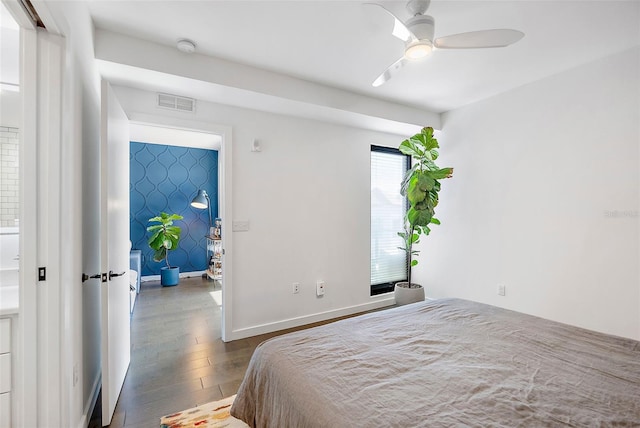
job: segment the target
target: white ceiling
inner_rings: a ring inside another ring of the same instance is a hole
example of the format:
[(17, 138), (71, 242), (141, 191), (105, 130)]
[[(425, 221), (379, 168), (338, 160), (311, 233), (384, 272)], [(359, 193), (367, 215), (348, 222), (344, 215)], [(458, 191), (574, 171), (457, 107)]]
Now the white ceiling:
[[(197, 53), (244, 64), (383, 100), (436, 112), (448, 111), (605, 56), (640, 45), (640, 2), (635, 0), (621, 1), (533, 1), (509, 0), (433, 1), (428, 11), (436, 20), (436, 37), (468, 31), (496, 28), (511, 28), (523, 31), (526, 37), (508, 48), (469, 50), (438, 50), (421, 63), (411, 63), (383, 86), (374, 89), (370, 83), (403, 53), (403, 43), (390, 35), (393, 20), (379, 8), (364, 6), (362, 1), (327, 0), (269, 1), (170, 1), (118, 1), (88, 0), (88, 6), (96, 27), (169, 46), (175, 46), (178, 39), (187, 38), (197, 42)], [(402, 19), (409, 18), (404, 1), (379, 2)]]

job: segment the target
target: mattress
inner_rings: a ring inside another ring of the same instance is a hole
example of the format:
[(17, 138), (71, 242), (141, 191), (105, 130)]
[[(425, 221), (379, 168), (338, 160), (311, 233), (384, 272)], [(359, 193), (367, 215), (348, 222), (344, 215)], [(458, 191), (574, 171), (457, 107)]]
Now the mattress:
[(252, 427), (413, 427), (463, 426), (482, 427), (557, 426), (640, 426), (640, 342), (595, 332), (479, 303), (456, 299), (445, 299), (414, 304), (372, 313), (277, 337), (264, 342), (256, 348), (230, 413)]

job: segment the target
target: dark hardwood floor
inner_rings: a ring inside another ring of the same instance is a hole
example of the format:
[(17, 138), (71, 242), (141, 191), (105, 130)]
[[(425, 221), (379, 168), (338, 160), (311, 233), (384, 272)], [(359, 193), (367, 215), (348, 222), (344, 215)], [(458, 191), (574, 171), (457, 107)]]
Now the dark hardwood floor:
[[(131, 321), (131, 363), (110, 427), (159, 428), (161, 416), (236, 394), (254, 349), (264, 340), (287, 332), (322, 324), (318, 323), (294, 329), (281, 331), (226, 343), (221, 340), (221, 309), (212, 296), (221, 294), (220, 284), (198, 277), (181, 279), (177, 287), (161, 287), (158, 281), (142, 283)], [(100, 401), (99, 399), (88, 427), (100, 427)]]

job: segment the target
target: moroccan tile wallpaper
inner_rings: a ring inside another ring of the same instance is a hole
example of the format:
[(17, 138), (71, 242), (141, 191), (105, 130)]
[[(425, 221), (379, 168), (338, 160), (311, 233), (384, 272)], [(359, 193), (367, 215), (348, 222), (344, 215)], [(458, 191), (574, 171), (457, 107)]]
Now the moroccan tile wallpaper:
[(207, 267), (206, 246), (205, 236), (208, 232), (208, 210), (195, 209), (190, 203), (200, 189), (204, 189), (210, 195), (212, 214), (214, 220), (218, 215), (218, 151), (211, 150), (131, 142), (130, 147), (130, 237), (133, 249), (142, 250), (142, 276), (159, 275), (160, 269), (165, 263), (153, 261), (153, 252), (147, 243), (150, 234), (146, 231), (148, 219), (162, 212), (181, 214), (185, 219), (174, 223), (182, 228), (181, 239), (177, 249), (171, 251), (169, 255), (169, 264), (179, 266), (181, 272), (205, 271)]

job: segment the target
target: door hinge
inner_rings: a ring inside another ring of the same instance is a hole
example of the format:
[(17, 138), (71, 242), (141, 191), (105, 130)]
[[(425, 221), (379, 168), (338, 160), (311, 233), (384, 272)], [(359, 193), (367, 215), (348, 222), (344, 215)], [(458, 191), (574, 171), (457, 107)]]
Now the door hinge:
[(39, 267), (38, 270), (38, 281), (46, 281), (46, 267)]

